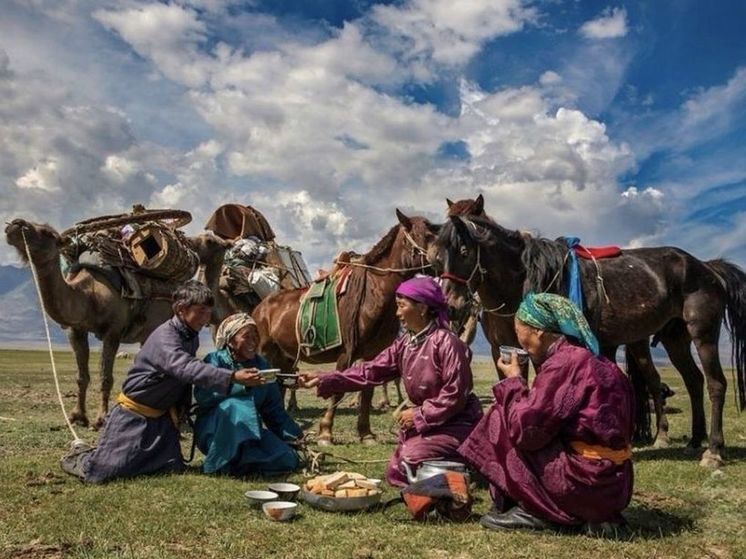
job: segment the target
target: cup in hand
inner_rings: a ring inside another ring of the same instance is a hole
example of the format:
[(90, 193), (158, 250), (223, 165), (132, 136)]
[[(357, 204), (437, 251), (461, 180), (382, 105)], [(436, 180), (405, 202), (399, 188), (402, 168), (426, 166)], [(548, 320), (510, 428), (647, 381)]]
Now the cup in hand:
[(518, 363), (520, 366), (522, 370), (527, 366), (529, 358), (528, 353), (524, 350), (520, 348), (509, 346), (501, 345), (499, 349), (500, 350), (501, 360), (503, 363), (510, 364), (512, 357), (512, 353), (516, 352), (517, 356)]

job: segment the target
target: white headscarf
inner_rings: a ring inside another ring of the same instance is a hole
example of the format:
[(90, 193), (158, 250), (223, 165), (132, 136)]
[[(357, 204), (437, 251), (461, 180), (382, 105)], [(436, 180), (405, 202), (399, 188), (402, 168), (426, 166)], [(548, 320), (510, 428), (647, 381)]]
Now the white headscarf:
[(241, 313), (234, 314), (224, 319), (221, 323), (217, 331), (215, 342), (217, 349), (223, 349), (228, 346), (228, 342), (241, 330), (247, 326), (256, 324), (252, 317), (247, 313)]

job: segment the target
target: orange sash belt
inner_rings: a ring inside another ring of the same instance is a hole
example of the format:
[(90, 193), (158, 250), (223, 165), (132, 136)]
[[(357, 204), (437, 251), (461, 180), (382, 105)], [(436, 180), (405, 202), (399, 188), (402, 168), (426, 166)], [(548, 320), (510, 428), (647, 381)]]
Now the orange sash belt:
[(629, 446), (623, 449), (616, 450), (606, 447), (598, 445), (593, 445), (580, 441), (570, 441), (570, 446), (575, 452), (585, 458), (594, 460), (607, 459), (618, 465), (632, 458), (632, 452)]
[[(134, 401), (123, 393), (119, 393), (117, 397), (117, 403), (124, 408), (137, 414), (147, 418), (154, 419), (159, 418), (168, 412), (165, 410), (160, 410)], [(178, 414), (176, 408), (172, 407), (168, 411), (169, 414), (174, 426), (178, 428)]]

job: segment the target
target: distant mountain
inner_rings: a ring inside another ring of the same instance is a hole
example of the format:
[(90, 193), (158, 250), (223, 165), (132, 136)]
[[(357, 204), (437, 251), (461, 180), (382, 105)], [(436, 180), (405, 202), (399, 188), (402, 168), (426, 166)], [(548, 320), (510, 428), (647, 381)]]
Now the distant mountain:
[[(6, 346), (46, 345), (46, 338), (41, 310), (31, 274), (30, 269), (11, 266), (0, 266), (0, 345)], [(54, 344), (67, 344), (67, 339), (65, 333), (56, 323), (50, 320), (50, 335)]]

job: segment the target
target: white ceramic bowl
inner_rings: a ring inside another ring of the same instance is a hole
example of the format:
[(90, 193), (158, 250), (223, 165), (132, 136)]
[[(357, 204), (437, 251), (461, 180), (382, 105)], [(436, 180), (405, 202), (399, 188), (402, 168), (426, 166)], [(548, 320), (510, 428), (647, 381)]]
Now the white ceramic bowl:
[(272, 483), (267, 486), (268, 490), (277, 494), (280, 500), (285, 501), (295, 501), (297, 498), (301, 488), (298, 485), (290, 483)]
[(272, 520), (277, 521), (287, 521), (291, 519), (295, 516), (297, 509), (297, 503), (285, 501), (272, 501), (263, 504), (262, 509), (265, 515)]
[(272, 491), (256, 490), (248, 490), (244, 494), (250, 505), (255, 506), (259, 506), (265, 503), (278, 500), (278, 494)]

